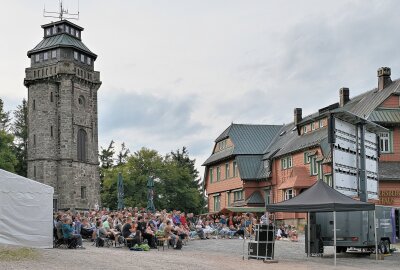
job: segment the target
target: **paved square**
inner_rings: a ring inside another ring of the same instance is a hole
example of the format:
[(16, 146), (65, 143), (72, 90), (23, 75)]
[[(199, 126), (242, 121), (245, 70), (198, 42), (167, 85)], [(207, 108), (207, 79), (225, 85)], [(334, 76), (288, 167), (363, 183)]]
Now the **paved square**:
[[(166, 249), (158, 251), (154, 250), (147, 252), (130, 251), (125, 248), (97, 248), (85, 241), (85, 250), (50, 249), (46, 250), (39, 250), (40, 258), (34, 261), (8, 262), (1, 262), (0, 269), (27, 269), (34, 270), (57, 269), (144, 269), (193, 269), (197, 270), (204, 269), (275, 269), (333, 269), (333, 249), (326, 250), (326, 254), (323, 258), (317, 257), (307, 258), (304, 252), (304, 238), (299, 242), (280, 241), (276, 243), (275, 257), (279, 262), (275, 264), (266, 264), (261, 261), (242, 259), (243, 240), (235, 239), (212, 239), (208, 240), (193, 240), (181, 250)], [(391, 256), (386, 256), (384, 261), (375, 261), (371, 256), (366, 256), (343, 254), (338, 254), (337, 269), (399, 269), (400, 261), (400, 253), (395, 253)]]

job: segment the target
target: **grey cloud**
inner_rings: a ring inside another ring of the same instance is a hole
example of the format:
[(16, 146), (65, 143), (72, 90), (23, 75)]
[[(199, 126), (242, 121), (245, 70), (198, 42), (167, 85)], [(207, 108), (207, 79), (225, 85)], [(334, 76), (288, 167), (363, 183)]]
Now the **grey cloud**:
[(105, 94), (108, 96), (103, 96), (99, 93), (99, 120), (100, 132), (109, 133), (109, 130), (137, 130), (159, 138), (163, 138), (176, 139), (185, 136), (189, 136), (203, 129), (202, 125), (191, 119), (191, 113), (196, 103), (196, 97), (190, 96), (181, 99), (171, 96), (167, 98), (163, 98), (147, 93), (143, 94), (132, 92), (121, 92), (115, 95)]
[(392, 68), (392, 78), (397, 78), (400, 73), (400, 64), (397, 60), (400, 56), (398, 45), (400, 41), (400, 36), (394, 34), (400, 24), (400, 17), (397, 13), (398, 5), (395, 1), (382, 3), (370, 2), (371, 6), (361, 1), (353, 3), (334, 13), (305, 17), (289, 30), (273, 36), (267, 37), (274, 41), (274, 45), (264, 49), (270, 52), (258, 51), (250, 51), (255, 54), (235, 70), (241, 79), (249, 81), (248, 87), (256, 86), (258, 90), (247, 89), (237, 97), (238, 110), (234, 112), (235, 116), (247, 115), (249, 119), (261, 119), (266, 117), (273, 119), (273, 123), (278, 124), (292, 120), (292, 108), (301, 107), (305, 108), (305, 113), (311, 113), (317, 109), (338, 101), (338, 91), (341, 86), (350, 86), (351, 96), (355, 95), (375, 87), (376, 81), (376, 69), (381, 66), (388, 66)]

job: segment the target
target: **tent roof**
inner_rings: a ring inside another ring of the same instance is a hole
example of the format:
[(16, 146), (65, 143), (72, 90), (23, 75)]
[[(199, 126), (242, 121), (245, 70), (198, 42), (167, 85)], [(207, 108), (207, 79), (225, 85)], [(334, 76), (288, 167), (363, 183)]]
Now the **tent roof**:
[(227, 207), (223, 209), (219, 212), (224, 213), (230, 212), (237, 213), (260, 213), (265, 211), (265, 208), (263, 207)]
[(0, 169), (0, 192), (13, 193), (40, 193), (53, 194), (54, 192), (53, 187), (49, 186), (27, 178), (18, 175), (4, 170)]
[(304, 192), (293, 198), (279, 203), (267, 205), (265, 210), (272, 212), (311, 212), (354, 211), (367, 211), (376, 209), (374, 204), (367, 203), (352, 199), (330, 187), (326, 183), (320, 180)]

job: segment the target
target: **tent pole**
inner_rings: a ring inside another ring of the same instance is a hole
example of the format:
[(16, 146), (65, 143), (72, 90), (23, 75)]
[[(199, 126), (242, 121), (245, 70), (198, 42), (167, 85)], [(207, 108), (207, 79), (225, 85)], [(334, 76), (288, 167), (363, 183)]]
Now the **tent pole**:
[(336, 240), (336, 211), (333, 212), (334, 218), (334, 266), (336, 266), (336, 243), (337, 245)]
[(311, 239), (310, 234), (310, 212), (307, 212), (308, 216), (307, 217), (307, 229), (308, 233), (307, 246), (308, 246), (307, 253), (307, 257), (310, 257), (310, 237)]
[(376, 210), (374, 210), (374, 233), (375, 237), (374, 235), (375, 241), (375, 255), (377, 261), (378, 259), (378, 249), (377, 234), (377, 227), (376, 214)]

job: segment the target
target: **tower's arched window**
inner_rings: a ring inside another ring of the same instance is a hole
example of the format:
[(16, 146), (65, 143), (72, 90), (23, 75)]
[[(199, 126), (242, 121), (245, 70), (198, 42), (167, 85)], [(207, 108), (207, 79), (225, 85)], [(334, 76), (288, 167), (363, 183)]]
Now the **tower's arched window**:
[(87, 159), (87, 137), (86, 133), (83, 129), (79, 129), (77, 137), (77, 153), (78, 161), (86, 161)]

